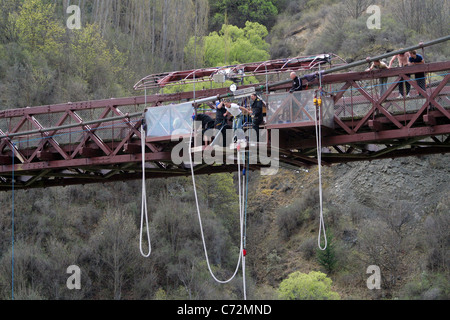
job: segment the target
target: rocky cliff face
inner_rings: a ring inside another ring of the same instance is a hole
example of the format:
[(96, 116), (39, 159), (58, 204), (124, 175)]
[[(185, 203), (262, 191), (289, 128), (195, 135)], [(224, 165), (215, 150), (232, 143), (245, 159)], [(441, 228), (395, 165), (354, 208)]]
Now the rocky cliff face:
[[(367, 263), (360, 258), (367, 254), (365, 247), (372, 243), (387, 251), (379, 257), (388, 263), (393, 259), (399, 263), (395, 268), (383, 269), (383, 274), (395, 280), (389, 289), (400, 290), (405, 283), (427, 269), (433, 249), (434, 242), (426, 238), (429, 233), (425, 222), (436, 213), (450, 213), (450, 154), (380, 160), (334, 165), (322, 169), (324, 213), (327, 230), (333, 231), (335, 244), (339, 251), (339, 271), (331, 275), (339, 292), (347, 296), (372, 298), (365, 285)], [(321, 269), (315, 258), (319, 225), (318, 178), (317, 166), (307, 169), (291, 170), (281, 169), (275, 176), (260, 176), (258, 172), (253, 172), (250, 183), (248, 235), (249, 268), (257, 282), (275, 287), (290, 273), (296, 271), (307, 272)], [(396, 219), (405, 219), (399, 238), (392, 237), (386, 221), (396, 224)], [(394, 258), (388, 256), (390, 249), (395, 253)], [(445, 239), (445, 233), (441, 232), (440, 239)], [(369, 235), (375, 235), (368, 243)]]
[(334, 166), (329, 169), (334, 173), (328, 189), (329, 200), (344, 212), (349, 205), (356, 204), (361, 207), (361, 211), (372, 212), (383, 210), (391, 203), (398, 200), (407, 200), (414, 209), (416, 214), (421, 215), (426, 211), (431, 210), (443, 199), (450, 196), (450, 158), (449, 154), (418, 157), (410, 157), (398, 159), (387, 159), (368, 162), (343, 164)]

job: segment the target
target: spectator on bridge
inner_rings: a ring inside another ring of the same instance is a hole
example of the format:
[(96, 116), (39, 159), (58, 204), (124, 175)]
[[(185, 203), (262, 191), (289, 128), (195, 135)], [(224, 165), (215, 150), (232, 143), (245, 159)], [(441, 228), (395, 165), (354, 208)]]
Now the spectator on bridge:
[(408, 65), (410, 55), (409, 52), (404, 52), (393, 56), (390, 61), (388, 67), (389, 68), (391, 68), (395, 60), (399, 61), (398, 62), (398, 66), (400, 67), (404, 67)]
[(219, 131), (221, 130), (222, 135), (223, 139), (223, 146), (226, 146), (226, 130), (230, 127), (227, 122), (227, 110), (225, 106), (225, 101), (223, 100), (217, 104), (216, 109), (216, 113), (214, 125), (214, 128)]
[[(374, 69), (379, 69), (379, 70), (383, 69), (387, 69), (389, 67), (382, 61), (378, 60), (374, 60), (372, 63), (372, 65), (365, 71), (370, 71)], [(380, 96), (382, 96), (385, 92), (387, 88), (387, 77), (384, 77), (379, 79), (380, 83)]]
[(216, 103), (216, 113), (215, 117), (214, 128), (216, 128), (218, 130), (223, 129), (221, 128), (227, 124), (227, 111), (225, 107), (225, 101), (221, 100), (217, 105)]
[(302, 89), (302, 80), (297, 76), (295, 72), (291, 72), (290, 75), (290, 77), (292, 81), (292, 86), (289, 92), (292, 93), (295, 91), (301, 91)]
[[(403, 52), (405, 53), (400, 53), (392, 57), (389, 63), (388, 68), (391, 68), (395, 60), (399, 61), (398, 62), (398, 66), (400, 67), (404, 67), (408, 65), (410, 56), (409, 52)], [(396, 98), (403, 98), (404, 96), (404, 89), (406, 86), (406, 96), (409, 97), (410, 88), (411, 86), (409, 82), (410, 81), (400, 81), (398, 86), (399, 90), (399, 96)], [(410, 74), (406, 74), (407, 77), (410, 77)]]
[(203, 132), (209, 129), (215, 128), (214, 127), (214, 119), (212, 119), (209, 115), (200, 113), (196, 115), (195, 120), (197, 121), (201, 121), (202, 125), (202, 128)]
[(201, 113), (200, 113), (195, 116), (195, 121), (197, 122), (201, 122), (202, 137), (203, 136), (204, 137), (204, 141), (205, 143), (208, 142), (209, 138), (206, 134), (205, 136), (205, 132), (210, 129), (214, 129), (214, 126), (215, 120), (210, 117), (209, 115)]
[(252, 129), (256, 132), (257, 142), (259, 142), (259, 127), (263, 122), (263, 103), (261, 99), (255, 94), (252, 94), (250, 97), (252, 101), (251, 110), (252, 111), (248, 111), (253, 115), (252, 124)]
[(227, 113), (232, 115), (233, 117), (233, 124), (232, 126), (234, 134), (234, 138), (235, 140), (240, 139), (244, 139), (244, 133), (242, 130), (243, 124), (243, 120), (244, 116), (242, 111), (249, 113), (250, 111), (244, 107), (240, 106), (235, 103), (227, 102), (225, 102), (225, 108), (227, 109)]
[[(415, 50), (413, 50), (409, 52), (410, 56), (408, 60), (409, 61), (409, 65), (413, 65), (424, 64), (425, 62), (423, 57), (419, 54), (417, 54)], [(426, 91), (425, 84), (425, 73), (423, 72), (419, 72), (414, 74), (416, 83), (420, 86), (420, 88)], [(423, 96), (420, 93), (419, 96)]]

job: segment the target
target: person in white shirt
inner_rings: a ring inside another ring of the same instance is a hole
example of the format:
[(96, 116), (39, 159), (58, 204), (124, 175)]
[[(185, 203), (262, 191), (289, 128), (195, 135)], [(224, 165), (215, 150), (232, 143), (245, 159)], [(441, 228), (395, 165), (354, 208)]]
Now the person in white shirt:
[[(232, 126), (235, 136), (237, 135), (237, 131), (239, 130), (243, 133), (242, 129), (243, 125), (243, 111), (249, 113), (249, 110), (244, 107), (237, 105), (239, 104), (229, 102), (225, 102), (225, 107), (228, 113), (233, 116), (233, 126)], [(241, 136), (241, 134), (238, 135)]]

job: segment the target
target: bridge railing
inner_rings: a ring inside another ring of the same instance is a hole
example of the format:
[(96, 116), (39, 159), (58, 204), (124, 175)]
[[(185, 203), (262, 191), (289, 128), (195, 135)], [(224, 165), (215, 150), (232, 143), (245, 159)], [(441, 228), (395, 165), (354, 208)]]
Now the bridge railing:
[(146, 133), (147, 137), (151, 139), (159, 139), (163, 137), (169, 139), (174, 134), (189, 134), (192, 129), (192, 122), (193, 108), (191, 102), (184, 102), (186, 103), (168, 105), (151, 108), (147, 108), (145, 114), (145, 118), (147, 130)]
[[(1, 139), (0, 144), (0, 157), (10, 157), (13, 143), (22, 154), (18, 156), (25, 162), (30, 162), (43, 155), (45, 147), (49, 144), (58, 157), (65, 159), (73, 159), (89, 148), (101, 150), (101, 155), (116, 155), (131, 139), (140, 137), (139, 126), (141, 115), (145, 108), (145, 102), (166, 101), (179, 101), (190, 97), (186, 92), (173, 95), (138, 97), (82, 102), (0, 111), (0, 136), (11, 135), (32, 130), (46, 129), (46, 132), (36, 132), (10, 139)], [(435, 109), (437, 114), (450, 119), (449, 107), (450, 103), (449, 95), (450, 61), (401, 68), (364, 72), (355, 72), (325, 75), (322, 80), (322, 87), (334, 101), (334, 116), (322, 115), (322, 119), (328, 126), (354, 134), (379, 116), (384, 116), (393, 125), (399, 128), (415, 126), (422, 115), (431, 108)], [(278, 93), (269, 95), (266, 123), (272, 125), (282, 122), (300, 123), (311, 120), (312, 111), (311, 104), (313, 99), (304, 90), (297, 104), (298, 108), (284, 105), (280, 107)], [(174, 112), (181, 113), (181, 129), (189, 129), (190, 103), (186, 101), (185, 108), (179, 104), (176, 109), (166, 112), (167, 124), (157, 124), (163, 117), (156, 116), (148, 121), (156, 139), (162, 135), (165, 129), (169, 134), (175, 129), (173, 121), (169, 121)], [(410, 94), (414, 97), (398, 99), (398, 83), (408, 81), (411, 87)], [(425, 73), (425, 91), (414, 78), (414, 74)], [(384, 90), (379, 82), (381, 78), (386, 78)], [(121, 119), (108, 121), (104, 119), (120, 116)], [(138, 112), (138, 116), (129, 117), (125, 115)], [(92, 121), (103, 121), (95, 124), (86, 124)], [(288, 85), (277, 90), (289, 89)], [(158, 149), (148, 144), (153, 151)], [(327, 122), (334, 117), (334, 123)], [(290, 116), (282, 116), (283, 111)], [(318, 84), (317, 80), (311, 86)], [(295, 93), (291, 98), (296, 99)], [(226, 89), (214, 93), (220, 93)]]
[[(450, 105), (450, 86), (449, 82), (450, 76), (450, 62), (440, 62), (435, 63), (367, 72), (356, 72), (338, 75), (329, 75), (323, 78), (323, 89), (334, 99), (335, 117), (336, 127), (344, 130), (350, 134), (356, 133), (363, 127), (367, 126), (369, 120), (375, 120), (379, 117), (387, 118), (389, 123), (399, 128), (416, 126), (420, 121), (416, 121), (426, 113), (435, 110), (436, 115), (450, 119), (449, 109)], [(403, 84), (403, 91), (398, 87)]]
[[(397, 81), (397, 77), (387, 77), (384, 84), (381, 84), (379, 78), (367, 80), (355, 81), (356, 87), (352, 86), (344, 91), (345, 92), (335, 105), (336, 115), (341, 118), (364, 116), (370, 109), (374, 102), (380, 101), (381, 96), (392, 85), (397, 86), (389, 94), (384, 101), (385, 105), (384, 108), (393, 113), (404, 113), (419, 110), (421, 106), (425, 103), (426, 97), (420, 95), (417, 89), (409, 83), (413, 81), (419, 83), (413, 76), (410, 81), (403, 80)], [(446, 70), (441, 73), (430, 73), (421, 78), (424, 90), (429, 97), (448, 73)], [(437, 101), (441, 102), (443, 106), (448, 107), (448, 83), (436, 96)], [(339, 93), (342, 87), (334, 84), (329, 92), (335, 95)], [(403, 85), (403, 90), (398, 87)], [(365, 91), (369, 96), (365, 95)]]
[(301, 126), (305, 127), (310, 126), (315, 126), (317, 120), (320, 125), (334, 128), (334, 100), (328, 97), (322, 97), (322, 107), (319, 109), (321, 114), (316, 116), (316, 107), (314, 104), (314, 99), (317, 95), (316, 90), (306, 90), (292, 93), (273, 93), (265, 96), (265, 100), (267, 101), (266, 126), (269, 128), (280, 128), (284, 126)]
[(40, 159), (73, 159), (92, 147), (101, 151), (101, 155), (111, 155), (119, 153), (118, 145), (123, 146), (133, 135), (139, 135), (139, 124), (141, 120), (140, 112), (135, 112), (144, 107), (137, 104), (130, 104), (114, 105), (111, 100), (102, 100), (103, 104), (97, 101), (92, 105), (88, 103), (80, 103), (7, 110), (0, 112), (0, 135), (8, 137), (0, 140), (0, 159), (5, 164), (9, 163), (13, 151), (22, 163), (30, 163)]

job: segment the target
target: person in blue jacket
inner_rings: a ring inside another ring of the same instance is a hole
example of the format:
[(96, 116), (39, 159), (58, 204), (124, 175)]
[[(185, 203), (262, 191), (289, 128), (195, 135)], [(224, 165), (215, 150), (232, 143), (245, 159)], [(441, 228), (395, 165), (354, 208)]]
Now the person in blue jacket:
[[(419, 54), (417, 54), (415, 50), (413, 50), (408, 53), (410, 54), (409, 61), (408, 65), (413, 65), (424, 64), (425, 62), (423, 57)], [(415, 79), (417, 84), (425, 91), (426, 91), (425, 82), (425, 73), (423, 72), (418, 72), (420, 73), (415, 73)]]

